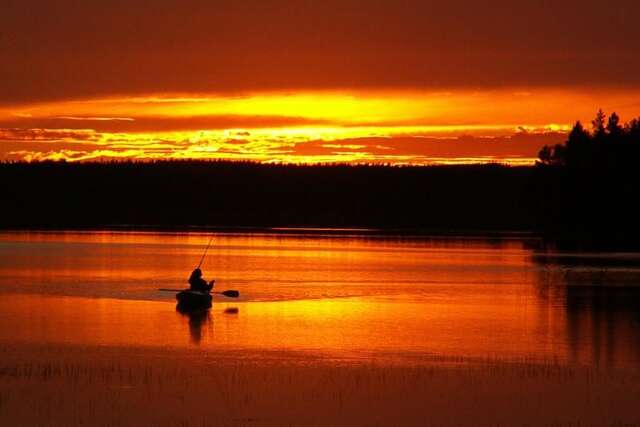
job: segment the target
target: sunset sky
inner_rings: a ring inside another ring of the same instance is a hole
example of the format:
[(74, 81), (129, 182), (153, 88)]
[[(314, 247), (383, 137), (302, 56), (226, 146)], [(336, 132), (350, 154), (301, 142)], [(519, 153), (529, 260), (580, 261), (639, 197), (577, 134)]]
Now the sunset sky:
[(619, 113), (625, 121), (640, 115), (640, 24), (640, 1), (623, 0), (610, 4), (592, 0), (523, 1), (489, 0), (450, 0), (442, 3), (428, 0), (220, 1), (61, 1), (3, 0), (0, 15), (0, 159), (57, 159), (78, 160), (124, 158), (200, 158), (296, 162), (342, 161), (408, 163), (503, 161), (515, 164), (532, 163), (541, 145), (562, 142), (567, 129), (578, 119), (588, 123), (598, 108)]

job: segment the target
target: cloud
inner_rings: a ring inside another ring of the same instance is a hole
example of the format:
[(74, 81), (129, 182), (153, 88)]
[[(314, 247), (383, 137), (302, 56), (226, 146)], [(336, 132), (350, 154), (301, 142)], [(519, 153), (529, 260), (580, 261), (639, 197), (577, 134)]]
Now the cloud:
[[(12, 137), (6, 138), (0, 148), (0, 158), (15, 160), (59, 160), (80, 161), (106, 159), (169, 159), (173, 158), (218, 159), (239, 159), (266, 162), (286, 162), (307, 163), (330, 162), (380, 162), (401, 164), (458, 163), (496, 161), (514, 164), (532, 164), (542, 145), (560, 143), (565, 139), (566, 134), (558, 132), (529, 130), (508, 136), (486, 137), (467, 135), (446, 138), (430, 136), (401, 136), (340, 138), (329, 141), (321, 139), (307, 140), (294, 138), (289, 140), (286, 135), (252, 134), (245, 137), (225, 137), (224, 133), (198, 132), (187, 134), (142, 134), (134, 136), (123, 134), (93, 134), (89, 137), (81, 132), (77, 141), (73, 139), (73, 133), (34, 129), (22, 131)], [(30, 134), (41, 136), (28, 141), (19, 138)], [(0, 135), (7, 135), (14, 131), (0, 130)]]
[(314, 141), (298, 144), (293, 148), (292, 153), (297, 155), (310, 156), (353, 152), (366, 153), (372, 158), (390, 159), (397, 158), (413, 158), (428, 162), (431, 159), (460, 159), (479, 158), (502, 159), (536, 159), (540, 148), (544, 145), (554, 144), (563, 142), (566, 137), (565, 133), (551, 132), (535, 133), (518, 133), (510, 136), (494, 137), (461, 136), (449, 138), (429, 137), (418, 137), (356, 138), (339, 140), (338, 143), (327, 144), (323, 141)]
[(22, 117), (12, 117), (4, 120), (0, 119), (0, 127), (9, 128), (33, 128), (56, 129), (83, 128), (99, 132), (110, 132), (114, 133), (127, 132), (131, 133), (148, 132), (165, 132), (246, 128), (273, 128), (308, 125), (325, 125), (329, 123), (327, 120), (298, 117), (275, 116), (227, 115), (205, 115), (201, 116), (183, 117), (159, 116), (139, 116), (127, 118), (96, 117), (84, 116)]
[(404, 1), (328, 0), (313, 2), (297, 2), (286, 0), (250, 1), (156, 0), (151, 8), (147, 1), (133, 0), (95, 1), (4, 0), (0, 20), (0, 91), (3, 104), (14, 104), (53, 99), (78, 99), (126, 94), (181, 93), (252, 93), (264, 91), (349, 89), (406, 89), (435, 90), (515, 87), (525, 92), (531, 87), (639, 87), (640, 57), (637, 53), (640, 29), (636, 22), (640, 12), (640, 3), (635, 0), (620, 0), (608, 7), (595, 0), (555, 0), (552, 6), (540, 0), (452, 0), (448, 1), (410, 0)]
[[(53, 117), (58, 120), (77, 121), (90, 121), (88, 122), (97, 121), (97, 122), (104, 121), (135, 121), (135, 119), (127, 117), (97, 117), (75, 116), (61, 116), (59, 117)], [(33, 117), (29, 114), (24, 117)]]
[(90, 130), (69, 129), (65, 128), (55, 129), (29, 128), (0, 128), (0, 142), (57, 142), (61, 141), (80, 142), (97, 142), (101, 136), (94, 131)]

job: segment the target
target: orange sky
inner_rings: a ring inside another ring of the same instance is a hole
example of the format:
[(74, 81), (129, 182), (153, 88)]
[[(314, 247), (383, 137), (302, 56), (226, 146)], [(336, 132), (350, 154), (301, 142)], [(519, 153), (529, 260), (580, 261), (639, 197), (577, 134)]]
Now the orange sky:
[(348, 161), (407, 163), (502, 161), (512, 163), (532, 163), (541, 145), (562, 142), (567, 128), (578, 118), (588, 123), (598, 108), (618, 112), (625, 121), (640, 114), (640, 60), (635, 50), (640, 32), (632, 17), (640, 15), (639, 3), (623, 0), (609, 11), (593, 0), (554, 2), (553, 14), (540, 2), (454, 0), (449, 2), (328, 0), (324, 2), (159, 0), (154, 2), (61, 2), (7, 0), (0, 22), (0, 159), (219, 158), (303, 162)]

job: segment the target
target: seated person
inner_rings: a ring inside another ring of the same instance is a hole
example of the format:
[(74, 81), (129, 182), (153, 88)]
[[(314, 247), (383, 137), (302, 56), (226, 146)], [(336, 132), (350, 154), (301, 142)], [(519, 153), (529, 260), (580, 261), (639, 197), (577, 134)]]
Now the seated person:
[(213, 288), (215, 280), (211, 280), (208, 284), (202, 276), (202, 272), (200, 268), (196, 268), (192, 273), (188, 281), (191, 290), (206, 292), (209, 292)]

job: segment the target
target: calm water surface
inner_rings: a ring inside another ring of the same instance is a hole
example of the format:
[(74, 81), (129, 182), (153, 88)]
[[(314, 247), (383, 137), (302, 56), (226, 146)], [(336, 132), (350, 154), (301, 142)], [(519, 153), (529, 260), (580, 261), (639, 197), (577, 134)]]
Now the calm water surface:
[(398, 238), (370, 235), (355, 236), (283, 234), (216, 234), (204, 265), (205, 278), (217, 278), (217, 290), (238, 289), (242, 296), (239, 300), (216, 298), (211, 312), (187, 315), (176, 312), (173, 294), (160, 292), (157, 288), (183, 288), (210, 235), (195, 233), (63, 233), (7, 232), (0, 234), (0, 346), (36, 344), (191, 349), (215, 354), (225, 350), (257, 358), (267, 355), (305, 354), (330, 359), (416, 364), (426, 360), (467, 360), (479, 359), (556, 361), (563, 364), (636, 369), (640, 362), (640, 254), (585, 254), (542, 251), (529, 239)]

